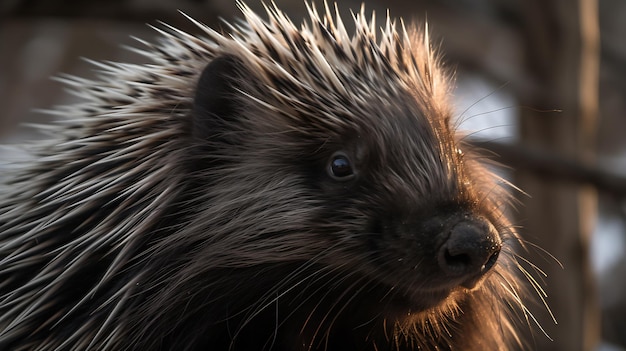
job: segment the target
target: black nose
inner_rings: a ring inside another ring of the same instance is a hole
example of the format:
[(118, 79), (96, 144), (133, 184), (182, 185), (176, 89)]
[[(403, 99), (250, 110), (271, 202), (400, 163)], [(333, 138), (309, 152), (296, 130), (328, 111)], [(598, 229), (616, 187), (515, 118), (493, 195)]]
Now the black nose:
[(438, 263), (442, 272), (451, 278), (456, 278), (467, 279), (463, 285), (469, 288), (473, 287), (476, 280), (494, 266), (497, 260), (501, 247), (501, 240), (497, 231), (489, 221), (481, 218), (471, 218), (462, 220), (453, 226), (447, 239), (440, 248), (438, 254)]

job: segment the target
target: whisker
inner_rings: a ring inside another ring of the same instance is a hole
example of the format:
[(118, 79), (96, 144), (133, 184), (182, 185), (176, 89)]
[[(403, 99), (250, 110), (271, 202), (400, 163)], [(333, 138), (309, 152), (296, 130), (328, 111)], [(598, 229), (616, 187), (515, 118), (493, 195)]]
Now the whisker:
[(457, 118), (457, 122), (454, 127), (453, 129), (456, 130), (459, 126), (461, 124), (466, 121), (464, 118), (465, 113), (466, 113), (478, 104), (494, 95), (496, 93), (503, 90), (511, 83), (508, 81), (493, 90), (488, 94), (482, 97), (471, 104), (467, 107), (459, 114)]
[(531, 241), (520, 239), (520, 242), (533, 248), (537, 250), (537, 252), (543, 254), (542, 258), (548, 262), (550, 261), (544, 257), (546, 256), (556, 263), (558, 264), (561, 269), (564, 269), (564, 267), (560, 260), (553, 255), (548, 251), (540, 246), (536, 244)]
[(510, 289), (504, 284), (501, 283), (501, 287), (512, 296), (514, 300), (518, 303), (518, 306), (523, 310), (525, 315), (531, 319), (544, 335), (546, 337), (551, 341), (554, 341), (544, 329), (535, 317), (530, 311), (523, 303), (521, 298), (514, 290)]

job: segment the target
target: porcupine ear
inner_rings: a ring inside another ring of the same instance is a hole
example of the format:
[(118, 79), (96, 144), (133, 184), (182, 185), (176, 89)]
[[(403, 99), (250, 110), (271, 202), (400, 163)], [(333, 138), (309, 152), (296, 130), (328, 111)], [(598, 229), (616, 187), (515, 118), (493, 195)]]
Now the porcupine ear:
[[(225, 133), (222, 132), (229, 127), (227, 125), (237, 118), (239, 105), (236, 98), (238, 85), (243, 74), (244, 70), (242, 62), (234, 56), (222, 56), (214, 59), (205, 67), (198, 81), (192, 111), (192, 130), (193, 136), (202, 140), (207, 140), (216, 138), (224, 138)], [(228, 142), (226, 139), (221, 141)]]

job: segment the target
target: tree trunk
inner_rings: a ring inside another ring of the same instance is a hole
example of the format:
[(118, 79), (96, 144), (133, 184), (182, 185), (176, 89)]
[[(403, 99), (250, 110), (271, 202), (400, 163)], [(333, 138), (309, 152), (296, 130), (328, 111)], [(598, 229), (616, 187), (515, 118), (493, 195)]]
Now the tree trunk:
[[(598, 102), (599, 39), (597, 0), (557, 0), (551, 1), (533, 0), (526, 1), (525, 28), (527, 71), (545, 90), (532, 96), (521, 97), (520, 105), (527, 107), (520, 110), (520, 129), (523, 144), (545, 148), (585, 163), (593, 162)], [(544, 350), (593, 350), (597, 345), (600, 333), (599, 319), (595, 283), (591, 269), (589, 251), (591, 235), (596, 215), (596, 194), (592, 188), (552, 180), (547, 182), (520, 168), (517, 183), (530, 196), (522, 199), (523, 205), (520, 209), (520, 222), (525, 239), (540, 246), (559, 260), (564, 268), (560, 267), (544, 253), (530, 249), (531, 260), (547, 273), (546, 284), (547, 302), (558, 323), (554, 324), (550, 315), (538, 308), (532, 310), (552, 340), (536, 334), (531, 349)], [(559, 108), (563, 112), (540, 112)]]

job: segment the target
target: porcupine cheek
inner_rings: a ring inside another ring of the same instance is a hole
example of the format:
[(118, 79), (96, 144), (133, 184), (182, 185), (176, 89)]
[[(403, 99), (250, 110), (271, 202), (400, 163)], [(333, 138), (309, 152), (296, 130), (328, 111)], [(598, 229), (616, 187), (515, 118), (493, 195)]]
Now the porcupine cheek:
[(446, 215), (438, 215), (425, 219), (396, 221), (383, 226), (381, 235), (386, 245), (382, 245), (377, 249), (385, 259), (384, 270), (388, 270), (389, 284), (399, 289), (400, 293), (395, 294), (398, 299), (416, 309), (426, 309), (440, 304), (455, 292), (469, 291), (478, 288), (484, 278), (496, 264), (502, 245), (500, 235), (492, 223), (485, 217), (469, 212), (461, 211)]

